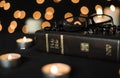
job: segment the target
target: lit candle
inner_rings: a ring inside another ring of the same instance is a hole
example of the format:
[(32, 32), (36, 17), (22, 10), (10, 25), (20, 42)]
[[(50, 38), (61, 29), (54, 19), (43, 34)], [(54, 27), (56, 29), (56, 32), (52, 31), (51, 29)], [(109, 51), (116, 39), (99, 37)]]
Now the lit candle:
[(98, 16), (97, 16), (93, 18), (96, 24), (97, 23), (101, 23), (107, 21), (105, 17), (105, 16), (100, 15)]
[(44, 75), (44, 78), (68, 78), (69, 76), (70, 70), (71, 72), (71, 67), (69, 65), (61, 63), (50, 63), (52, 64), (48, 64), (42, 67), (42, 71)]
[(107, 21), (107, 18), (104, 16), (102, 16), (103, 13), (102, 8), (96, 8), (96, 14), (98, 14), (98, 16), (96, 16), (93, 18), (96, 24), (97, 23), (101, 23)]
[(2, 54), (0, 57), (0, 65), (4, 68), (11, 68), (15, 67), (19, 64), (21, 56), (20, 54), (16, 53), (8, 53), (6, 54)]
[(119, 11), (120, 8), (113, 6), (115, 5), (110, 5), (110, 7), (106, 7), (104, 10), (104, 14), (109, 15), (113, 18), (113, 20), (114, 24), (118, 26), (119, 24), (120, 26), (120, 9)]
[(31, 38), (26, 38), (25, 36), (22, 38), (20, 38), (16, 40), (17, 44), (19, 49), (25, 49), (31, 46), (33, 41), (33, 39)]

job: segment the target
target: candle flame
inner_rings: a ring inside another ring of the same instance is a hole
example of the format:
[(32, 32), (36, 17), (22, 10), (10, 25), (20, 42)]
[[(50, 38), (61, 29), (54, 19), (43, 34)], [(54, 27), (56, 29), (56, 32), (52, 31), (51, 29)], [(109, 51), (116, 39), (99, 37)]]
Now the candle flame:
[(9, 54), (8, 56), (8, 60), (11, 60), (12, 59), (12, 55)]
[(50, 72), (53, 74), (57, 74), (58, 73), (58, 69), (57, 66), (53, 66), (50, 68)]
[(102, 6), (97, 4), (95, 7), (95, 10), (99, 9), (98, 8), (102, 9)]
[(24, 36), (23, 39), (24, 43), (26, 40), (26, 36)]
[(111, 11), (115, 11), (115, 6), (114, 5), (110, 5), (110, 9)]

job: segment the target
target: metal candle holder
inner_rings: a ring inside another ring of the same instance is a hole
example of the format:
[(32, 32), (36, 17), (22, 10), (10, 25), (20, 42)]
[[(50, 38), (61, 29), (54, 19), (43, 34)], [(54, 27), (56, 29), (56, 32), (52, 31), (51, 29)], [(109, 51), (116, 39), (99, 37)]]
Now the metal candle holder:
[(0, 63), (1, 67), (6, 68), (12, 68), (18, 66), (18, 65), (20, 62), (21, 55), (17, 53), (9, 53), (5, 54), (2, 54), (0, 57)]

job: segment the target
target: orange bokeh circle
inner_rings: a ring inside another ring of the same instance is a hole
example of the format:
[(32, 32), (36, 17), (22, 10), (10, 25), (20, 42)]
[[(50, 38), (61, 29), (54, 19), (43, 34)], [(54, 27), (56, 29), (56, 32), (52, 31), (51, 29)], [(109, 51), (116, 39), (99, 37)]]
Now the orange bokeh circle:
[(65, 19), (69, 17), (72, 17), (74, 15), (72, 13), (68, 12), (66, 13), (65, 13), (64, 17)]
[(89, 13), (89, 9), (85, 6), (82, 6), (80, 10), (82, 14), (87, 15)]
[(15, 29), (17, 26), (17, 22), (15, 21), (11, 21), (10, 25), (11, 29)]
[(0, 24), (0, 31), (2, 31), (2, 24)]
[(0, 2), (0, 6), (1, 8), (4, 7), (5, 3), (7, 3), (3, 0)]
[(79, 3), (81, 1), (79, 0), (71, 0), (72, 3)]
[(36, 19), (40, 19), (41, 17), (41, 12), (37, 11), (36, 10), (33, 14), (33, 18)]
[(9, 25), (8, 30), (9, 33), (14, 33), (15, 29), (12, 29)]
[(44, 21), (41, 26), (42, 26), (42, 30), (43, 29), (46, 27), (50, 27), (51, 26), (50, 22), (46, 21)]
[(14, 13), (14, 18), (20, 18), (21, 15), (21, 11), (20, 10), (16, 10)]
[(36, 0), (37, 4), (43, 4), (45, 1), (46, 0)]
[(4, 6), (4, 10), (9, 10), (11, 5), (9, 2), (7, 3), (5, 3)]
[(46, 12), (50, 12), (54, 14), (55, 11), (53, 7), (48, 7), (47, 9), (46, 7)]
[(25, 18), (26, 14), (27, 13), (23, 10), (21, 11), (20, 12), (20, 17), (18, 18), (22, 19)]
[(28, 33), (27, 30), (27, 26), (25, 24), (22, 28), (22, 32), (26, 34)]
[(53, 18), (53, 14), (49, 15), (51, 14), (45, 13), (45, 16), (44, 16), (46, 20), (52, 20)]
[(58, 3), (62, 1), (63, 0), (53, 0), (53, 2)]

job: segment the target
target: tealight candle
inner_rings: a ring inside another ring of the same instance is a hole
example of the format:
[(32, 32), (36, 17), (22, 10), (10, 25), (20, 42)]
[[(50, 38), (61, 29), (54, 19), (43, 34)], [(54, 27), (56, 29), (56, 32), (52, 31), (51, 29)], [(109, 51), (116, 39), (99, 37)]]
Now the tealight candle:
[(17, 66), (20, 62), (21, 55), (17, 53), (8, 53), (6, 54), (2, 54), (0, 57), (0, 63), (1, 67), (6, 68), (12, 68)]
[(20, 38), (16, 40), (17, 44), (19, 49), (25, 49), (31, 46), (33, 41), (33, 39), (31, 38), (26, 38), (25, 36), (22, 38)]
[(104, 22), (108, 20), (109, 19), (102, 15), (103, 13), (102, 8), (96, 8), (96, 14), (98, 15), (93, 18), (95, 22), (96, 23), (100, 23)]
[(50, 63), (52, 64), (48, 64), (42, 67), (42, 69), (41, 69), (44, 76), (44, 78), (68, 78), (69, 76), (70, 70), (71, 72), (71, 67), (69, 65), (62, 63)]

